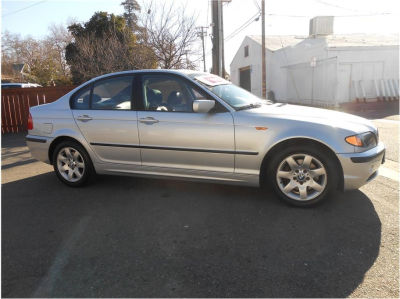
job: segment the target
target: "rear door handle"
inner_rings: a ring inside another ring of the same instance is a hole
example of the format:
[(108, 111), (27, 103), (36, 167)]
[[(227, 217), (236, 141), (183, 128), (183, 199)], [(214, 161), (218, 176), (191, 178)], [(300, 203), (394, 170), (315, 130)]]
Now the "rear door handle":
[(141, 123), (150, 124), (158, 123), (160, 121), (156, 119), (155, 119), (152, 117), (148, 117), (144, 118), (140, 118), (139, 120)]
[(78, 115), (77, 120), (84, 122), (86, 122), (92, 120), (92, 117), (91, 117), (87, 115), (82, 115), (80, 116), (79, 117)]

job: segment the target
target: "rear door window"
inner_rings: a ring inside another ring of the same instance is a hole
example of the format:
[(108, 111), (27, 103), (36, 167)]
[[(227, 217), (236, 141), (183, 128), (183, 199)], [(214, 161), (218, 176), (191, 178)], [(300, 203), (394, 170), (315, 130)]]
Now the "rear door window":
[(132, 88), (133, 76), (122, 76), (120, 77), (115, 77), (98, 81), (94, 85), (92, 97), (92, 109), (109, 110), (131, 110), (132, 94)]

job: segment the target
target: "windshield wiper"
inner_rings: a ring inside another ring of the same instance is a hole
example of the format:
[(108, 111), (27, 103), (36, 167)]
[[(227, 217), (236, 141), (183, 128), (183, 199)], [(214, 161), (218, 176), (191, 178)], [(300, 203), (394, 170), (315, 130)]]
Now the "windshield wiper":
[(236, 108), (237, 111), (249, 109), (261, 107), (261, 103), (252, 103), (247, 105), (241, 106)]

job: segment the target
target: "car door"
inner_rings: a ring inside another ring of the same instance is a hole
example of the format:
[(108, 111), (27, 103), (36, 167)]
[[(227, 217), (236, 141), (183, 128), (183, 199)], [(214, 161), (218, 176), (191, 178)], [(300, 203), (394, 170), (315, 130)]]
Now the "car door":
[(105, 162), (141, 165), (138, 135), (137, 116), (137, 112), (133, 110), (133, 88), (134, 76), (130, 75), (121, 75), (101, 79), (80, 90), (71, 98), (71, 106), (74, 118), (84, 137), (100, 159)]
[(141, 149), (142, 165), (146, 167), (156, 167), (198, 171), (234, 172), (234, 129), (232, 115), (227, 109), (217, 102), (213, 112), (207, 113), (193, 113), (192, 100), (210, 97), (204, 91), (188, 80), (174, 74), (150, 73), (141, 75), (141, 91), (142, 107), (138, 114), (139, 137)]

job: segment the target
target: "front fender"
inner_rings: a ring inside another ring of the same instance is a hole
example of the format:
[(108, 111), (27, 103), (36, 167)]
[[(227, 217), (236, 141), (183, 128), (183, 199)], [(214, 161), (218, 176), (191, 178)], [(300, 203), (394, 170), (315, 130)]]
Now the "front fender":
[[(259, 174), (261, 165), (264, 158), (273, 147), (282, 142), (292, 139), (300, 138), (312, 140), (323, 144), (335, 153), (353, 153), (355, 148), (351, 145), (346, 143), (344, 138), (352, 134), (351, 131), (336, 127), (320, 124), (315, 124), (302, 121), (298, 121), (283, 119), (261, 119), (252, 119), (250, 125), (243, 125), (235, 124), (235, 131), (236, 151), (243, 151), (256, 152), (259, 154), (252, 156), (236, 155), (235, 164), (235, 171), (240, 173), (251, 174)], [(267, 128), (261, 131), (259, 127)]]

